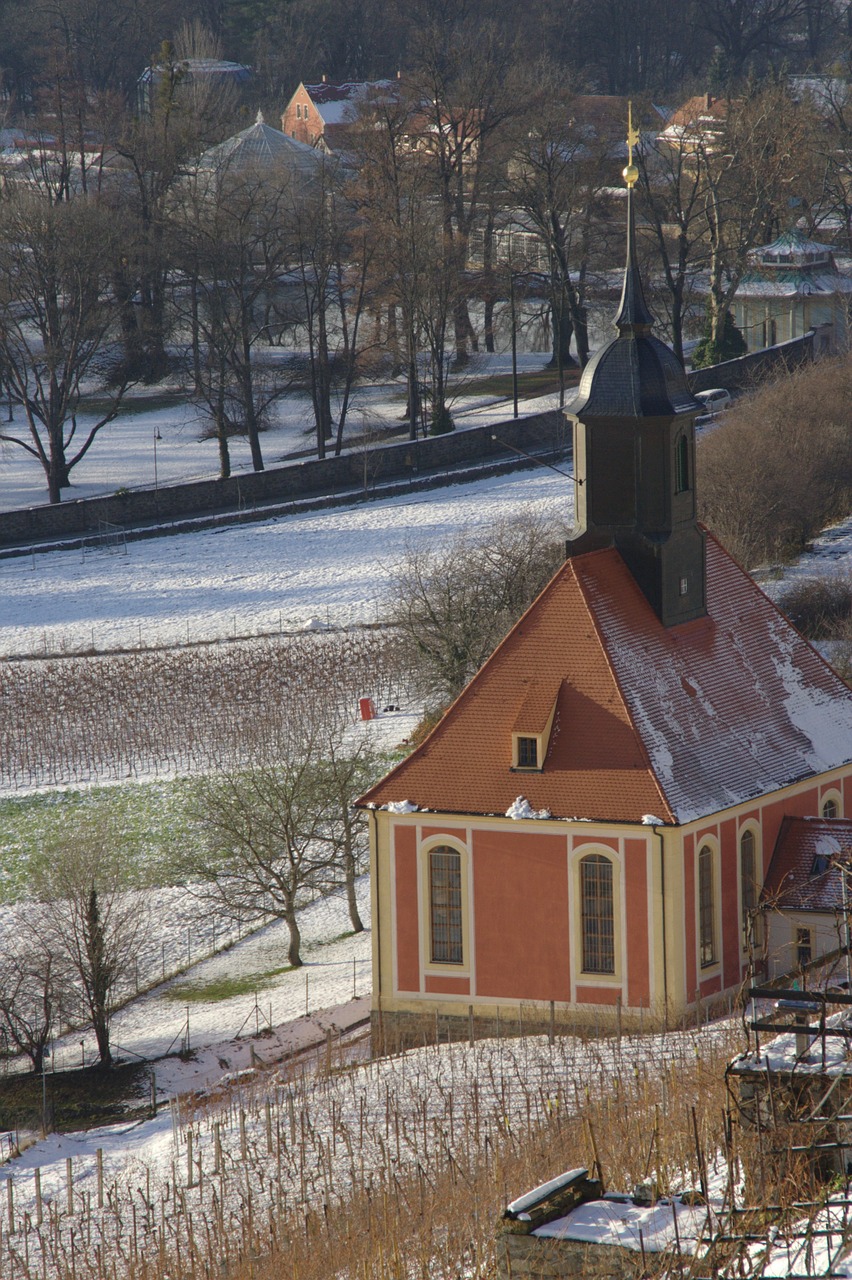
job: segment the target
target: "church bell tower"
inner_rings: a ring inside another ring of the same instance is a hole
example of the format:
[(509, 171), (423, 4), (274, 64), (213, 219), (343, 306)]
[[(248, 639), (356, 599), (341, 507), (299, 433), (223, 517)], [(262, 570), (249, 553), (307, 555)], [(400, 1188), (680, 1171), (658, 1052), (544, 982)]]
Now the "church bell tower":
[(567, 544), (567, 556), (614, 545), (664, 626), (670, 627), (706, 614), (706, 538), (696, 521), (695, 457), (695, 418), (702, 406), (690, 393), (683, 368), (672, 350), (652, 334), (653, 317), (646, 303), (636, 258), (634, 191), (639, 172), (633, 162), (633, 148), (639, 140), (630, 115), (628, 130), (628, 164), (623, 173), (627, 188), (627, 251), (621, 300), (615, 320), (616, 336), (596, 353), (583, 372), (577, 397), (565, 414), (574, 426), (574, 472), (577, 477), (575, 531)]

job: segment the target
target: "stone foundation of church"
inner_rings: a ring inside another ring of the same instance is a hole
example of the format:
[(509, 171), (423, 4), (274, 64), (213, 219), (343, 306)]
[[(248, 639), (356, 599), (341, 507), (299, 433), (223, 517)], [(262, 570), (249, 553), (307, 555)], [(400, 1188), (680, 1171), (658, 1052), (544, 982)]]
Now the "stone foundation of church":
[(373, 1053), (378, 1056), (439, 1042), (447, 1043), (492, 1038), (518, 1038), (525, 1035), (582, 1035), (596, 1038), (684, 1028), (727, 1011), (727, 1005), (710, 1011), (705, 1004), (697, 1019), (694, 1010), (681, 1019), (665, 1018), (662, 1010), (623, 1010), (620, 1015), (613, 1008), (591, 1009), (556, 1007), (553, 1013), (539, 1005), (507, 1004), (491, 1015), (484, 1015), (480, 1010), (472, 1015), (467, 1007), (456, 1014), (443, 1011), (373, 1010), (371, 1014), (371, 1032)]

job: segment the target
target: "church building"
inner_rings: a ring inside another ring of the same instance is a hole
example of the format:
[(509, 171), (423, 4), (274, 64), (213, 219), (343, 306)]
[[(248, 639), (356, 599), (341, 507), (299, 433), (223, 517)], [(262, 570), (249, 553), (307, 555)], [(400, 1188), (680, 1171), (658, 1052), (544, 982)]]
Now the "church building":
[(531, 1006), (545, 1019), (551, 1007), (590, 1022), (618, 1006), (626, 1022), (672, 1024), (739, 990), (747, 971), (752, 920), (780, 832), (791, 819), (852, 817), (852, 692), (696, 518), (694, 419), (701, 409), (673, 352), (655, 336), (635, 257), (632, 157), (627, 169), (627, 258), (615, 336), (587, 365), (569, 414), (574, 430), (576, 525), (564, 564), (419, 747), (358, 801), (371, 813), (374, 1019), (402, 1027), (414, 1015), (492, 1019)]

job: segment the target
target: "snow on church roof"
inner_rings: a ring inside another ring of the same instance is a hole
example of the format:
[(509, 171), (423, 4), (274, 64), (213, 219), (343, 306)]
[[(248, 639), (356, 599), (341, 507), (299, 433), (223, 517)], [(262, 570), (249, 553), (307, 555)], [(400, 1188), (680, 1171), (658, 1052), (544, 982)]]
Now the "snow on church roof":
[[(618, 552), (611, 548), (576, 556), (566, 562), (419, 748), (366, 794), (360, 802), (382, 805), (405, 797), (423, 809), (464, 814), (504, 814), (522, 791), (532, 810), (550, 810), (554, 817), (641, 823), (645, 814), (659, 814), (665, 823), (686, 823), (852, 761), (852, 692), (712, 537), (707, 537), (707, 616), (675, 627), (663, 627)], [(511, 770), (511, 734), (519, 710), (534, 685), (561, 681), (551, 737), (541, 772)]]

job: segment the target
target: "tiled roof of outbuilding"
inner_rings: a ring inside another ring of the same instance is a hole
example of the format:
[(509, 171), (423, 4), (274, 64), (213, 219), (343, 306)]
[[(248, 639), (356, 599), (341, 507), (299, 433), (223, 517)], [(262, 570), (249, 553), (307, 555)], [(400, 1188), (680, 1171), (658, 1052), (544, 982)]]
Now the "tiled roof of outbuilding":
[(852, 819), (804, 817), (788, 817), (782, 822), (763, 890), (762, 899), (783, 908), (824, 912), (830, 912), (841, 905), (843, 897), (840, 864), (852, 864)]
[[(707, 617), (668, 629), (661, 624), (618, 552), (611, 548), (576, 556), (567, 561), (419, 747), (358, 802), (378, 806), (407, 799), (422, 809), (465, 814), (503, 814), (521, 792), (535, 811), (548, 810), (556, 817), (635, 822), (654, 814), (667, 823), (691, 821), (852, 761), (852, 692), (712, 537), (708, 537)], [(521, 707), (533, 688), (561, 682), (549, 747), (541, 772), (511, 771), (511, 736)]]

